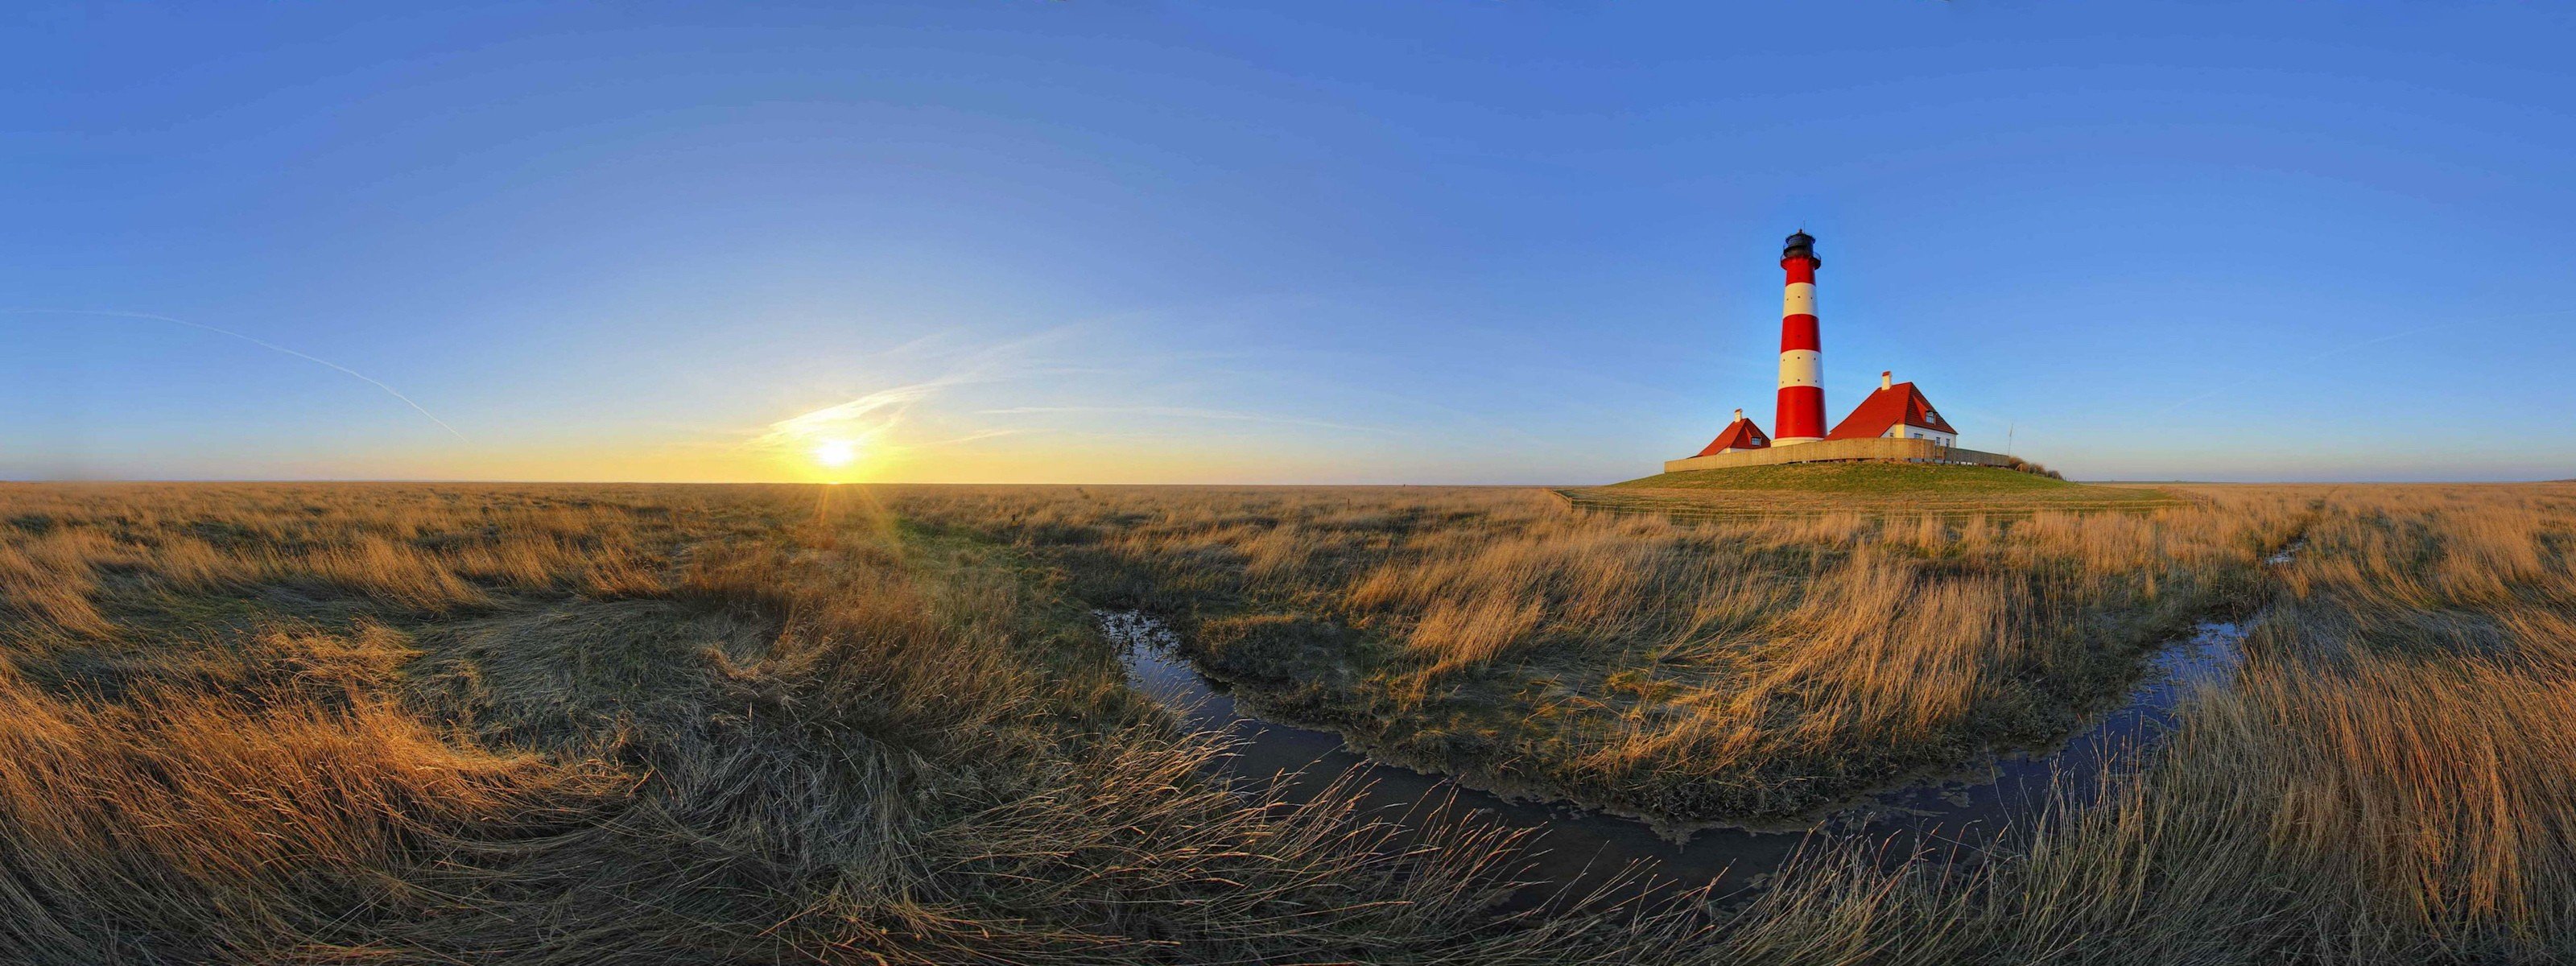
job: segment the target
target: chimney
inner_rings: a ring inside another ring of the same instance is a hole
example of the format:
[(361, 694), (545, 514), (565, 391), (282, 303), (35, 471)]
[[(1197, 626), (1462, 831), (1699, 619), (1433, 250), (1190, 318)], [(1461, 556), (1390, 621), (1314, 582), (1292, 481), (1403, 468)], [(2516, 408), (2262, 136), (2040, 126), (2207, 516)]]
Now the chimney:
[(1739, 422), (1744, 419), (1743, 410), (1739, 408), (1734, 410), (1734, 420)]
[(1883, 371), (1880, 389), (1892, 388), (1892, 371)]

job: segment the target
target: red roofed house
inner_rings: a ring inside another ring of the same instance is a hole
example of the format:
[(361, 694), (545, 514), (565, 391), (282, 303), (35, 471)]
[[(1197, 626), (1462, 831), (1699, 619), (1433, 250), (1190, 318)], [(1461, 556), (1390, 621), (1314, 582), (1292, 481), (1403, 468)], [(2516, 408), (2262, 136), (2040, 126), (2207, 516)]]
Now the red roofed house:
[(1939, 415), (1913, 382), (1891, 383), (1892, 373), (1882, 372), (1882, 385), (1825, 436), (1827, 440), (1878, 438), (1914, 438), (1931, 440), (1945, 447), (1956, 445), (1956, 430)]
[(1771, 440), (1751, 421), (1745, 418), (1742, 409), (1736, 409), (1734, 420), (1705, 448), (1696, 456), (1707, 456), (1722, 453), (1769, 448)]

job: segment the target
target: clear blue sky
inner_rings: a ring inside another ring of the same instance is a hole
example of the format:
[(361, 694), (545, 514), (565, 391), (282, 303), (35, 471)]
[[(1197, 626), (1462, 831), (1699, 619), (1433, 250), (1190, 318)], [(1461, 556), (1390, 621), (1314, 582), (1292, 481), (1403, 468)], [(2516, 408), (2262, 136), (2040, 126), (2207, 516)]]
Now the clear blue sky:
[[(1704, 444), (1737, 405), (1770, 422), (1782, 236), (1802, 226), (1818, 236), (1829, 411), (1839, 417), (1888, 369), (1919, 382), (1976, 449), (2005, 447), (2089, 478), (2498, 479), (2576, 476), (2576, 8), (2535, 4), (1410, 4), (1157, 5), (1080, 0), (895, 6), (515, 5), (390, 15), (385, 4), (12, 5), (0, 33), (0, 478), (861, 478), (922, 480), (1596, 482), (1641, 475)], [(815, 444), (852, 443), (856, 466), (815, 468)]]

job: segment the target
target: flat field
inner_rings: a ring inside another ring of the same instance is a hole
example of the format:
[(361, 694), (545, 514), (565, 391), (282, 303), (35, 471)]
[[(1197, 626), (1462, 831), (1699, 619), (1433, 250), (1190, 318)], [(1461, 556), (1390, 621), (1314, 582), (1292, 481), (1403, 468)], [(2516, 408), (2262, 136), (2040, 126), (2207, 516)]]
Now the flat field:
[[(2134, 513), (1841, 513), (1714, 521), (1572, 511), (1543, 490), (1301, 488), (10, 485), (0, 488), (0, 960), (15, 962), (1101, 962), (2545, 962), (2576, 954), (2576, 485), (2172, 488), (2175, 504)], [(2209, 615), (2260, 615), (2235, 682), (2187, 704), (2179, 730), (2137, 768), (1969, 863), (1861, 837), (1821, 840), (1750, 900), (1627, 890), (1507, 907), (1521, 841), (1458, 819), (1405, 837), (1336, 796), (1291, 806), (1207, 777), (1222, 747), (1130, 689), (1089, 614), (1115, 605), (1172, 618), (1205, 668), (1391, 756), (1670, 816), (1777, 816), (2002, 744), (2048, 740), (2131, 678), (2144, 648)]]

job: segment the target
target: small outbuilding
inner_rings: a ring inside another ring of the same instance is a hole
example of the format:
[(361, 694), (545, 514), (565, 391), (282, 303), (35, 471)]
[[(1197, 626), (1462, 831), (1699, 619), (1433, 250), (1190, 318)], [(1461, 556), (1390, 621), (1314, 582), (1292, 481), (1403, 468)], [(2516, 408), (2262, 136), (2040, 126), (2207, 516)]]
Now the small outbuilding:
[(1946, 447), (1956, 445), (1957, 432), (1932, 406), (1913, 382), (1893, 383), (1891, 372), (1882, 372), (1882, 385), (1826, 436), (1826, 440), (1864, 439), (1868, 438), (1927, 439)]
[(1767, 448), (1771, 446), (1771, 441), (1756, 424), (1746, 418), (1742, 410), (1737, 408), (1732, 422), (1705, 448), (1696, 455), (1700, 456)]

